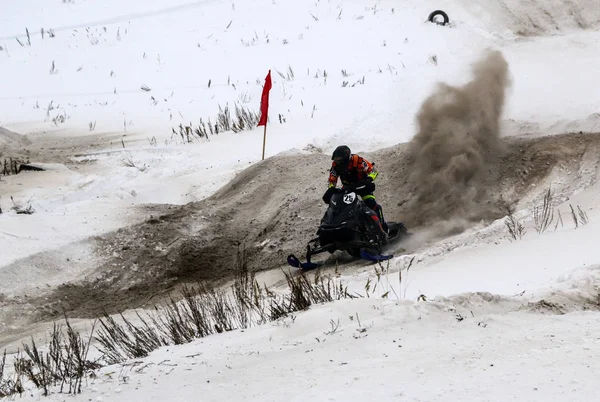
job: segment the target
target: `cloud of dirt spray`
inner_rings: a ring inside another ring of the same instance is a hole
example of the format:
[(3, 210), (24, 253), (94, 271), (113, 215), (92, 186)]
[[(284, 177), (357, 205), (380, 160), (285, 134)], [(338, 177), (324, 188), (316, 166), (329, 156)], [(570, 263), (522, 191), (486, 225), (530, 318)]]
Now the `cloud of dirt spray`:
[(434, 92), (423, 103), (417, 117), (419, 130), (409, 145), (412, 163), (409, 180), (413, 189), (415, 206), (419, 215), (417, 224), (431, 224), (444, 221), (444, 229), (451, 232), (461, 231), (478, 206), (477, 196), (482, 184), (478, 179), (485, 169), (489, 159), (502, 149), (500, 139), (500, 120), (505, 100), (505, 92), (509, 85), (508, 64), (501, 53), (497, 51), (489, 51), (472, 67), (473, 79), (463, 86), (455, 87), (440, 82)]

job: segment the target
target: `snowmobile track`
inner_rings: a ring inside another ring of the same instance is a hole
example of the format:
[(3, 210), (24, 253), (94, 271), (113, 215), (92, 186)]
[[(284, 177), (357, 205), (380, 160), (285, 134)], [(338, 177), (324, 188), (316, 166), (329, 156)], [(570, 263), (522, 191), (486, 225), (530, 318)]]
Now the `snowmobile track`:
[[(321, 196), (325, 190), (330, 157), (323, 154), (309, 154), (301, 156), (277, 156), (255, 164), (242, 172), (208, 199), (183, 206), (164, 206), (162, 214), (156, 214), (141, 224), (88, 240), (92, 242), (102, 263), (93, 269), (87, 277), (29, 298), (3, 299), (2, 304), (29, 316), (29, 321), (60, 318), (64, 310), (72, 317), (95, 317), (105, 311), (115, 313), (126, 309), (152, 305), (182, 284), (203, 281), (222, 284), (233, 278), (237, 270), (237, 254), (242, 248), (246, 250), (248, 268), (258, 272), (287, 266), (285, 262), (289, 254), (301, 255), (308, 239), (313, 236), (325, 209)], [(542, 138), (504, 137), (505, 151), (494, 156), (477, 182), (477, 206), (468, 217), (469, 222), (490, 222), (506, 215), (506, 207), (529, 195), (555, 169), (571, 172), (576, 180), (585, 155), (600, 160), (600, 134), (566, 134)], [(376, 197), (383, 206), (387, 219), (403, 221), (411, 233), (418, 233), (421, 228), (431, 228), (439, 218), (419, 209), (412, 196), (414, 191), (406, 179), (411, 165), (407, 143), (363, 155), (377, 163), (380, 174), (377, 180)], [(440, 229), (439, 238), (463, 230), (464, 226)], [(29, 261), (25, 259), (15, 263), (25, 267)], [(566, 192), (576, 190), (569, 187)]]

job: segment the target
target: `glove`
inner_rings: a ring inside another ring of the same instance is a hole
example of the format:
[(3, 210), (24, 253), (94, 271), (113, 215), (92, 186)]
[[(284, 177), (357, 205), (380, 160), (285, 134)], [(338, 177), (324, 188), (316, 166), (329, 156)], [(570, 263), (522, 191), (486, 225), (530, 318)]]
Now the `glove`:
[(375, 183), (372, 182), (372, 179), (365, 184), (365, 185), (364, 189), (361, 190), (365, 192), (366, 193), (373, 193), (375, 190)]
[(365, 193), (365, 194), (374, 192), (375, 188), (375, 182), (374, 184), (372, 180), (373, 179), (369, 178), (368, 179), (364, 179), (349, 188), (353, 189), (351, 190), (357, 191), (360, 193)]

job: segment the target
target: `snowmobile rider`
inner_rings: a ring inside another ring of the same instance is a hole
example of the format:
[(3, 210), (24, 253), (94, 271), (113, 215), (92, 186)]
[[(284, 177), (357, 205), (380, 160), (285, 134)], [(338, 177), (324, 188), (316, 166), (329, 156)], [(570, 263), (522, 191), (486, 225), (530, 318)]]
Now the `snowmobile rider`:
[(338, 178), (340, 178), (343, 186), (359, 187), (363, 185), (365, 187), (355, 191), (362, 199), (364, 203), (376, 213), (379, 218), (383, 228), (386, 233), (388, 232), (388, 226), (384, 219), (381, 205), (377, 203), (373, 194), (375, 187), (374, 181), (378, 174), (373, 163), (356, 154), (352, 154), (350, 148), (344, 144), (336, 148), (332, 155), (332, 165), (330, 171), (328, 182), (328, 190), (323, 196), (323, 201), (328, 205), (337, 185)]

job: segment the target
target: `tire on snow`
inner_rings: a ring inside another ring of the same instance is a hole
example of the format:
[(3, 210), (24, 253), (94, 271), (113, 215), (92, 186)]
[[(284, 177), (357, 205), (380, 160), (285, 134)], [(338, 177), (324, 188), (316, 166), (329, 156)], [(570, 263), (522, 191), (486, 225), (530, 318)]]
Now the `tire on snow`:
[[(449, 18), (446, 12), (445, 12), (441, 10), (436, 10), (429, 14), (428, 19), (429, 22), (432, 22), (443, 26), (449, 23)], [(434, 21), (434, 18), (439, 15), (440, 15), (445, 19), (441, 22)]]

